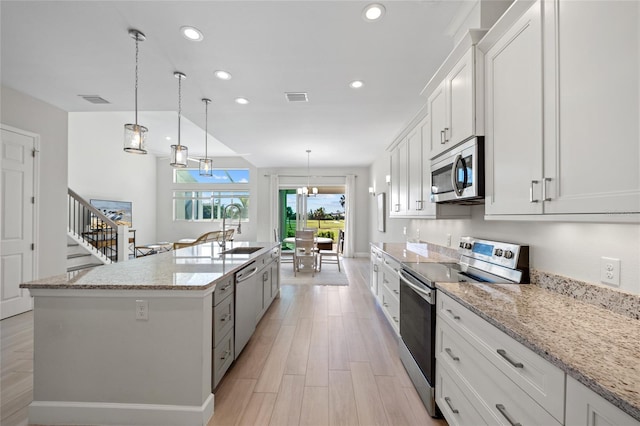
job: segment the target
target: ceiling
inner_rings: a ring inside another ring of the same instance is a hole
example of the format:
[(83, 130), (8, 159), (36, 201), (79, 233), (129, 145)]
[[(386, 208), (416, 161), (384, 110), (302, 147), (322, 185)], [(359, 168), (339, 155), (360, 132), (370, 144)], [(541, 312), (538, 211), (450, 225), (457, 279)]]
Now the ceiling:
[[(387, 11), (381, 20), (367, 23), (361, 15), (368, 2), (344, 0), (340, 1), (13, 1), (0, 1), (1, 37), (1, 83), (69, 112), (121, 112), (124, 124), (133, 122), (134, 98), (135, 42), (127, 33), (133, 27), (147, 35), (139, 47), (139, 123), (149, 128), (149, 150), (156, 155), (168, 155), (169, 145), (177, 141), (178, 80), (173, 75), (176, 70), (188, 75), (182, 84), (183, 129), (180, 142), (189, 147), (191, 157), (204, 155), (204, 105), (200, 98), (210, 97), (209, 116), (210, 151), (218, 155), (241, 155), (257, 167), (306, 167), (309, 148), (311, 167), (361, 167), (370, 165), (426, 102), (419, 93), (454, 46), (448, 25), (468, 6), (470, 0), (382, 1)], [(197, 43), (184, 38), (178, 29), (186, 24), (198, 28), (205, 36)], [(284, 92), (308, 92), (309, 103), (288, 103)], [(99, 95), (110, 103), (93, 105), (77, 95)], [(220, 69), (230, 72), (233, 77), (226, 82), (215, 78), (212, 71)], [(348, 86), (355, 79), (364, 81), (364, 87), (356, 90)], [(233, 99), (245, 96), (251, 103), (238, 106)]]

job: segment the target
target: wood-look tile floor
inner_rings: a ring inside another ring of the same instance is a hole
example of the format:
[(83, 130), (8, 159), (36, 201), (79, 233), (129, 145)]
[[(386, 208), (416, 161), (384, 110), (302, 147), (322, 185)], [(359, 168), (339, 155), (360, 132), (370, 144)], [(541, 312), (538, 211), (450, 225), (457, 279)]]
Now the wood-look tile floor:
[[(236, 362), (231, 368), (215, 392), (215, 412), (208, 426), (237, 425), (411, 425), (446, 425), (445, 421), (432, 419), (425, 410), (399, 359), (397, 340), (368, 288), (369, 259), (342, 259), (349, 281), (349, 286), (286, 285), (281, 288), (281, 297), (276, 299), (259, 324), (255, 333)], [(27, 425), (27, 407), (32, 399), (33, 339), (33, 316), (30, 312), (0, 321), (1, 355), (0, 413), (2, 426)]]

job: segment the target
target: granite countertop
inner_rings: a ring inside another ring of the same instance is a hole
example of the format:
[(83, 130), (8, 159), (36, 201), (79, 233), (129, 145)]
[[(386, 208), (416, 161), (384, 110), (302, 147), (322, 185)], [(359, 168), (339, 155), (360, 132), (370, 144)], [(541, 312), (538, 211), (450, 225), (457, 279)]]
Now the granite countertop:
[(280, 244), (272, 242), (234, 242), (228, 245), (227, 250), (239, 247), (261, 247), (261, 249), (251, 254), (220, 254), (223, 250), (214, 242), (197, 245), (117, 263), (102, 266), (82, 272), (70, 278), (65, 274), (45, 278), (21, 284), (20, 288), (37, 289), (114, 290), (205, 290), (212, 286), (220, 279), (239, 270), (244, 266)]
[(640, 420), (640, 321), (533, 285), (511, 285), (456, 283), (438, 283), (436, 287), (516, 340), (526, 346), (636, 419)]
[(436, 251), (436, 246), (428, 243), (418, 242), (394, 243), (387, 243), (378, 242), (369, 244), (373, 247), (383, 251), (401, 263), (457, 263), (459, 259), (444, 254), (440, 252)]

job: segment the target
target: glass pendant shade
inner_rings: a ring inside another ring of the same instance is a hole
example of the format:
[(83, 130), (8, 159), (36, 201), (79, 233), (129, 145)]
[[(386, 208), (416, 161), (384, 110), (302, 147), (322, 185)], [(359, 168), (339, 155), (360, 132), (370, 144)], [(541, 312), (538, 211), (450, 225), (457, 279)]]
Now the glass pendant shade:
[(199, 160), (199, 174), (202, 176), (212, 176), (212, 159), (206, 158)]
[(125, 124), (124, 129), (124, 151), (131, 153), (142, 154), (147, 154), (146, 145), (146, 141), (148, 129), (143, 126), (135, 124)]
[(174, 167), (178, 167), (182, 168), (187, 166), (188, 156), (188, 148), (183, 145), (171, 145), (171, 152), (170, 165)]

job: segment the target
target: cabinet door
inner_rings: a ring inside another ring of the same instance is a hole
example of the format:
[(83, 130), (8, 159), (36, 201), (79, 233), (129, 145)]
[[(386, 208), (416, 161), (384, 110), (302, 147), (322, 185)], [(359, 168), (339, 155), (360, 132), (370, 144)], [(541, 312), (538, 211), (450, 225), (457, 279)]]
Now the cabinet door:
[(260, 312), (264, 313), (269, 306), (272, 299), (271, 294), (271, 269), (272, 268), (268, 267), (263, 270), (262, 275), (262, 299)]
[(424, 204), (422, 182), (422, 172), (423, 168), (422, 159), (422, 143), (420, 127), (418, 125), (408, 136), (407, 140), (408, 150), (408, 194), (407, 211), (408, 215), (415, 216), (420, 215), (423, 209)]
[(445, 85), (445, 81), (443, 81), (428, 99), (428, 106), (430, 121), (431, 132), (430, 141), (430, 158), (433, 158), (443, 152), (446, 148), (446, 135), (448, 128), (447, 123)]
[(537, 2), (506, 32), (485, 55), (486, 95), (486, 141), (485, 153), (486, 193), (485, 208), (486, 214), (536, 214), (542, 212), (541, 192), (543, 119), (542, 106), (542, 83), (541, 4)]
[(271, 268), (271, 300), (275, 299), (279, 295), (280, 277), (280, 263), (278, 259), (272, 263)]
[[(557, 50), (545, 49), (552, 54), (545, 56), (545, 67), (557, 58), (555, 79), (557, 87), (546, 87), (545, 115), (549, 132), (545, 134), (545, 177), (551, 179), (547, 184), (547, 196), (551, 200), (545, 203), (545, 213), (585, 213), (640, 212), (640, 177), (638, 163), (640, 156), (639, 109), (640, 91), (640, 1), (562, 1), (555, 3), (555, 8), (545, 15), (556, 18), (545, 20), (556, 24), (544, 26), (548, 40), (554, 40)], [(598, 23), (585, 26), (586, 22)]]
[(565, 424), (568, 426), (608, 426), (620, 425), (633, 426), (640, 426), (640, 422), (634, 419), (571, 377), (567, 375), (566, 392), (566, 419)]
[(446, 133), (446, 145), (453, 146), (474, 135), (475, 133), (475, 99), (474, 95), (475, 87), (474, 57), (475, 47), (471, 47), (468, 51), (458, 62), (445, 80), (446, 90), (448, 104), (447, 109), (449, 114), (448, 125), (449, 129)]
[(393, 150), (391, 157), (391, 197), (392, 201), (390, 209), (390, 216), (405, 216), (407, 212), (408, 184), (407, 157), (408, 148), (406, 138)]

